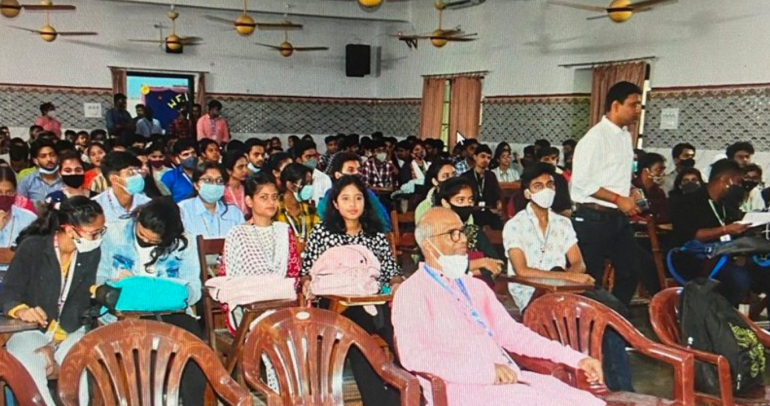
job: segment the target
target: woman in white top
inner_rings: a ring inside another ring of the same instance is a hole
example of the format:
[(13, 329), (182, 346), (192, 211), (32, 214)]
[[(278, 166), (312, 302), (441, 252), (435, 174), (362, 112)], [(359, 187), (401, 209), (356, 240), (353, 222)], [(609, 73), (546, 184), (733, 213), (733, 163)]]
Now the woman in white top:
[(515, 165), (511, 165), (512, 159), (511, 150), (502, 149), (498, 151), (499, 155), (494, 158), (498, 165), (492, 172), (495, 174), (499, 183), (509, 183), (518, 181), (520, 178), (520, 174)]

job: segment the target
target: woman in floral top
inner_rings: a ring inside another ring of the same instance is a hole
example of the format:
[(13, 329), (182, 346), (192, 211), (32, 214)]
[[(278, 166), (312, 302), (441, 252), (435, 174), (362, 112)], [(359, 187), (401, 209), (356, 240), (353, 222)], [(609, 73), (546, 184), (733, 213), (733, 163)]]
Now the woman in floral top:
[(293, 163), (286, 166), (280, 173), (281, 184), (283, 185), (283, 193), (278, 202), (278, 209), (275, 215), (275, 220), (279, 222), (287, 224), (291, 229), (296, 237), (298, 251), (304, 251), (305, 244), (312, 230), (320, 221), (319, 217), (308, 201), (303, 200), (299, 192), (305, 186), (311, 185), (312, 181), (312, 171), (307, 167), (298, 163)]

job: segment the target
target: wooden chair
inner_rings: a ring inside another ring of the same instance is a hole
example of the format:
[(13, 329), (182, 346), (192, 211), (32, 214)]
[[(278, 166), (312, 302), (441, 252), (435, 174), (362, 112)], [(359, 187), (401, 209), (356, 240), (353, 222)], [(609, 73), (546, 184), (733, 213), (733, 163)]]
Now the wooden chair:
[(608, 404), (639, 405), (661, 405), (670, 404), (688, 406), (694, 405), (694, 358), (691, 353), (653, 342), (645, 337), (625, 319), (614, 311), (599, 303), (585, 297), (572, 294), (549, 294), (541, 297), (529, 305), (524, 315), (524, 324), (534, 331), (545, 337), (559, 342), (596, 359), (602, 360), (602, 339), (607, 327), (612, 328), (640, 353), (672, 366), (674, 374), (674, 400), (670, 401), (640, 394), (620, 392), (609, 392), (602, 386), (600, 395)]
[[(660, 292), (653, 297), (648, 310), (653, 329), (662, 343), (668, 346), (693, 355), (697, 361), (715, 365), (718, 371), (721, 397), (696, 391), (695, 397), (698, 404), (731, 406), (738, 405), (765, 405), (770, 404), (770, 386), (764, 386), (739, 397), (732, 393), (730, 367), (727, 358), (721, 355), (709, 353), (689, 348), (680, 344), (680, 332), (677, 314), (678, 312), (680, 288), (669, 288)], [(745, 321), (757, 336), (760, 342), (766, 349), (770, 349), (770, 333), (760, 328), (747, 317), (742, 315)]]
[(393, 252), (396, 257), (401, 257), (402, 261), (401, 266), (407, 263), (412, 262), (411, 255), (415, 254), (419, 254), (420, 251), (417, 245), (415, 235), (415, 217), (414, 212), (399, 213), (395, 209), (391, 213), (391, 224), (393, 231), (394, 241), (397, 253)]
[(647, 235), (650, 242), (650, 246), (658, 278), (662, 289), (677, 286), (677, 283), (671, 278), (667, 278), (666, 274), (665, 255), (661, 248), (659, 235), (658, 233), (659, 229), (658, 224), (653, 215), (648, 215), (646, 218)]
[[(231, 353), (233, 345), (233, 338), (224, 326), (224, 317), (220, 308), (205, 288), (202, 297), (205, 329), (204, 333), (208, 342), (221, 359), (224, 359), (226, 355)], [(207, 255), (219, 255), (223, 253), (225, 239), (206, 239), (202, 236), (197, 236), (198, 253), (201, 275), (201, 280), (203, 287), (210, 277), (210, 271), (207, 260)]]
[[(22, 364), (15, 358), (5, 350), (0, 349), (0, 382), (5, 383), (0, 388), (4, 392), (4, 386), (8, 386), (13, 393), (16, 401), (20, 406), (46, 406), (46, 405), (32, 378)], [(1, 393), (3, 400), (0, 404), (5, 405), (4, 393)]]
[(95, 401), (100, 401), (103, 406), (150, 406), (177, 405), (179, 396), (182, 373), (188, 361), (196, 363), (201, 369), (209, 384), (225, 404), (236, 406), (251, 406), (251, 394), (235, 382), (226, 371), (210, 347), (192, 334), (169, 324), (154, 321), (130, 320), (115, 323), (97, 329), (84, 336), (70, 351), (62, 363), (59, 384), (59, 394), (64, 406), (79, 406), (78, 392), (82, 374), (86, 371), (94, 383)]
[[(264, 318), (248, 336), (242, 357), (243, 370), (249, 386), (266, 396), (268, 406), (320, 405), (329, 406), (343, 406), (343, 368), (347, 354), (352, 346), (356, 346), (385, 381), (401, 391), (401, 406), (418, 406), (420, 401), (420, 388), (418, 379), (395, 365), (377, 345), (370, 335), (351, 321), (331, 311), (311, 308), (293, 308), (278, 311)], [(275, 369), (281, 394), (276, 393), (263, 382), (260, 376), (263, 353), (269, 359)]]

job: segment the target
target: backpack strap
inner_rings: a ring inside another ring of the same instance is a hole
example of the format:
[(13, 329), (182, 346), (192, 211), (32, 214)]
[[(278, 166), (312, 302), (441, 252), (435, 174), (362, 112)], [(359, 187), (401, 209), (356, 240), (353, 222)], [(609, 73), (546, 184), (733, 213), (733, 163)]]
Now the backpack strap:
[[(667, 267), (672, 276), (680, 285), (684, 286), (687, 282), (676, 270), (673, 264), (672, 258), (674, 253), (681, 252), (681, 248), (674, 248), (669, 251), (666, 258)], [(713, 279), (719, 273), (726, 263), (728, 259), (728, 255), (722, 255), (712, 270), (709, 276), (709, 279)], [(770, 261), (768, 261), (768, 265), (770, 265)]]

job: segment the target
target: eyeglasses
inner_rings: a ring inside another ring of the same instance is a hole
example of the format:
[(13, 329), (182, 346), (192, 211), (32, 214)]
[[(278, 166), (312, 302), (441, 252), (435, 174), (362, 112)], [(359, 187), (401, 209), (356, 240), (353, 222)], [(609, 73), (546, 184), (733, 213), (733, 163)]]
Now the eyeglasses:
[(225, 183), (223, 177), (218, 177), (220, 178), (200, 178), (200, 182), (205, 184), (212, 185), (222, 185)]
[(463, 225), (463, 227), (455, 229), (451, 229), (443, 233), (432, 235), (428, 238), (443, 236), (444, 235), (449, 235), (452, 242), (459, 242), (462, 236), (467, 236), (467, 227)]
[(77, 231), (78, 234), (82, 235), (86, 235), (93, 239), (97, 237), (100, 237), (105, 235), (107, 231), (107, 227), (106, 226), (99, 230), (95, 231), (87, 231), (82, 229), (78, 227), (73, 227), (73, 229)]

